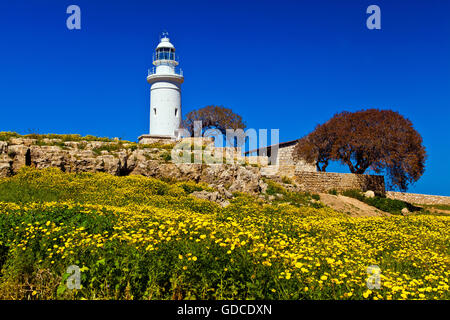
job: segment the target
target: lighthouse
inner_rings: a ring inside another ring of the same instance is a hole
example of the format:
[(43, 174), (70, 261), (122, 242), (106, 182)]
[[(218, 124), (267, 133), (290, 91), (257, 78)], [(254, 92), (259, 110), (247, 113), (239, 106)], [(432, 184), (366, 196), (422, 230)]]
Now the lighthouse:
[(179, 64), (177, 56), (175, 54), (175, 48), (168, 37), (168, 33), (163, 33), (153, 55), (153, 63), (154, 67), (148, 71), (147, 81), (150, 85), (150, 134), (139, 136), (139, 143), (150, 143), (162, 140), (173, 140), (177, 138), (182, 116), (181, 109), (181, 85), (184, 80), (183, 74), (181, 69), (177, 68)]

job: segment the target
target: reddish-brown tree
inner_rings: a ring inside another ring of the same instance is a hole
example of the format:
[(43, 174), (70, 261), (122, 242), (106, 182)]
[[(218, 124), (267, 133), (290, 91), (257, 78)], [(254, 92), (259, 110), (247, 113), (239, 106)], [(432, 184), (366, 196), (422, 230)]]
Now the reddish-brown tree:
[(318, 171), (326, 171), (329, 162), (332, 158), (332, 149), (334, 144), (336, 140), (336, 133), (326, 124), (321, 125), (317, 125), (314, 131), (305, 137), (299, 140), (295, 148), (294, 153), (295, 158), (301, 158), (305, 160), (310, 163), (315, 162)]
[(352, 173), (363, 174), (369, 169), (377, 173), (385, 173), (389, 187), (406, 190), (409, 184), (418, 180), (422, 175), (425, 169), (426, 152), (420, 135), (413, 127), (412, 122), (396, 112), (389, 110), (370, 109), (352, 113), (344, 112), (337, 114), (324, 124), (317, 126), (315, 130), (305, 137), (299, 140), (294, 152), (295, 156), (304, 158), (310, 161), (317, 161), (317, 170), (324, 171), (330, 161), (339, 161), (348, 166)]
[(242, 119), (240, 115), (234, 113), (231, 109), (220, 106), (215, 106), (211, 105), (200, 109), (189, 112), (185, 117), (183, 124), (184, 128), (188, 130), (192, 135), (194, 132), (194, 121), (202, 121), (202, 130), (201, 134), (208, 129), (214, 128), (220, 130), (222, 134), (226, 134), (226, 129), (245, 129), (246, 126)]

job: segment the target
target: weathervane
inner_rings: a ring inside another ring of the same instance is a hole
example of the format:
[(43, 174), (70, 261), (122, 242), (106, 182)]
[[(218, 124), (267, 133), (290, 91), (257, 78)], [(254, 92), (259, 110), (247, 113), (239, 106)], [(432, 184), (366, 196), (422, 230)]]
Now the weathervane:
[(162, 38), (168, 38), (169, 33), (167, 31), (163, 31), (161, 37)]

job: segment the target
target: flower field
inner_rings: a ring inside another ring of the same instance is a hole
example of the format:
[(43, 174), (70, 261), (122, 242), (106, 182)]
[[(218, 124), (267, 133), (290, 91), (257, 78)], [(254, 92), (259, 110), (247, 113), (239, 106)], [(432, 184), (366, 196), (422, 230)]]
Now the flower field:
[[(425, 215), (354, 218), (325, 207), (284, 203), (271, 204), (250, 195), (236, 194), (229, 206), (223, 208), (215, 203), (189, 196), (192, 191), (209, 190), (207, 186), (190, 182), (169, 182), (137, 176), (119, 177), (98, 173), (70, 174), (53, 169), (39, 170), (25, 168), (15, 177), (0, 179), (0, 299), (449, 299), (449, 271), (450, 217)], [(71, 290), (66, 286), (67, 268), (72, 264), (81, 268), (81, 289)], [(368, 290), (366, 269), (375, 264), (381, 269), (381, 288)]]

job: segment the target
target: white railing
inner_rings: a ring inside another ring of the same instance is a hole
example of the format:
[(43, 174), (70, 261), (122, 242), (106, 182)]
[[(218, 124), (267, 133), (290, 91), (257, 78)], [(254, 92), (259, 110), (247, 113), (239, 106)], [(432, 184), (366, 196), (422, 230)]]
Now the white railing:
[[(156, 74), (156, 69), (154, 66), (152, 69), (148, 69), (148, 76), (150, 76)], [(183, 71), (180, 67), (179, 69), (174, 71), (175, 76), (176, 75), (183, 76)]]
[(158, 58), (156, 53), (153, 53), (153, 61), (174, 61), (179, 63), (179, 57), (178, 55), (174, 55), (174, 59), (160, 59)]

